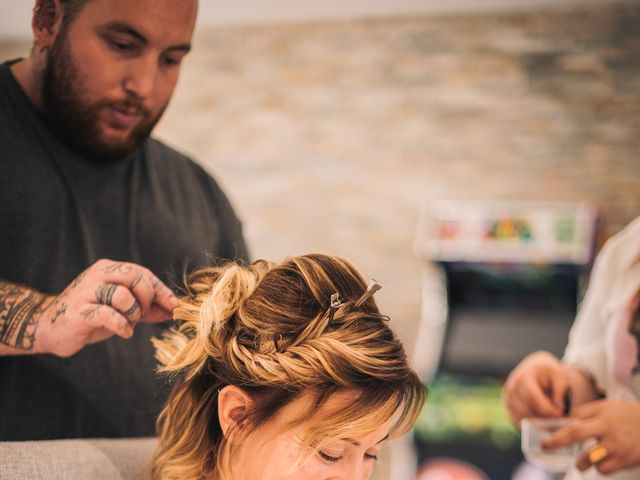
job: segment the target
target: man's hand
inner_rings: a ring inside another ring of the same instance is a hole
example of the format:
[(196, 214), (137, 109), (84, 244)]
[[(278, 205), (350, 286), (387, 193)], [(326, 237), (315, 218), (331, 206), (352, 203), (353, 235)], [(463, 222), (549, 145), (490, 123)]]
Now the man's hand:
[(530, 417), (559, 417), (563, 415), (564, 407), (564, 397), (569, 387), (569, 382), (565, 368), (557, 358), (548, 352), (540, 351), (529, 355), (517, 366), (507, 379), (503, 391), (503, 401), (514, 423), (519, 426), (521, 418)]
[(609, 400), (601, 400), (588, 403), (576, 408), (572, 416), (578, 420), (574, 423), (558, 430), (547, 439), (542, 446), (546, 449), (552, 449), (593, 438), (606, 449), (607, 454), (604, 458), (593, 465), (587, 452), (579, 458), (576, 465), (582, 472), (593, 466), (602, 474), (608, 474), (622, 469), (634, 467), (640, 465), (640, 403)]
[(61, 294), (48, 298), (37, 324), (33, 353), (49, 353), (65, 357), (73, 355), (86, 345), (104, 340), (115, 334), (123, 338), (131, 338), (135, 326), (139, 321), (153, 323), (171, 319), (171, 313), (177, 302), (175, 295), (149, 270), (136, 264), (119, 262), (108, 260), (100, 260), (80, 274)]

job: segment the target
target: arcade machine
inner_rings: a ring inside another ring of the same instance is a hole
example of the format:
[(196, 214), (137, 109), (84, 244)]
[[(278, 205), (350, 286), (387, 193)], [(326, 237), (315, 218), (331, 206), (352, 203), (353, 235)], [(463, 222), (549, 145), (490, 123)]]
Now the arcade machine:
[[(540, 348), (562, 356), (593, 257), (597, 220), (596, 212), (583, 204), (519, 203), (440, 202), (423, 211), (415, 248), (424, 263), (422, 284), (423, 304), (414, 362), (430, 389), (429, 399), (416, 427), (414, 438), (423, 472), (428, 472), (430, 464), (446, 460), (483, 473), (492, 480), (511, 480), (514, 468), (522, 461), (518, 433), (511, 424), (501, 402), (501, 386), (506, 376), (524, 356)], [(431, 478), (425, 473), (421, 478)]]

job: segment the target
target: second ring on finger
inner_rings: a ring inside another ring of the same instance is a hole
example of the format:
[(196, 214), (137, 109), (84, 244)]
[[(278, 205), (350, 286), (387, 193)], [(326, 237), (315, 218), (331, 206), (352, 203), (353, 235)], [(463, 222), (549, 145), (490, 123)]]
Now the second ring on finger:
[(123, 314), (127, 318), (130, 323), (135, 324), (139, 319), (141, 315), (141, 310), (138, 302), (129, 289), (123, 286), (114, 284), (100, 284), (95, 291), (95, 296), (97, 303), (111, 307)]

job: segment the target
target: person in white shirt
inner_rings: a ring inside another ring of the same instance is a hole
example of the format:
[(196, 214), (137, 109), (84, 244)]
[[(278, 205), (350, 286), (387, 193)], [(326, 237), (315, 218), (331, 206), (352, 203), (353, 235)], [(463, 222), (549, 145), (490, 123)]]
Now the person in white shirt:
[(567, 413), (576, 421), (554, 433), (545, 443), (545, 448), (551, 449), (577, 442), (597, 442), (577, 459), (576, 466), (566, 478), (586, 480), (606, 479), (625, 480), (640, 480), (640, 216), (607, 242), (596, 259), (588, 290), (570, 333), (569, 342), (562, 359), (542, 351), (533, 353), (523, 359), (506, 381), (503, 393), (504, 402), (513, 421), (518, 425), (524, 417), (560, 417)]

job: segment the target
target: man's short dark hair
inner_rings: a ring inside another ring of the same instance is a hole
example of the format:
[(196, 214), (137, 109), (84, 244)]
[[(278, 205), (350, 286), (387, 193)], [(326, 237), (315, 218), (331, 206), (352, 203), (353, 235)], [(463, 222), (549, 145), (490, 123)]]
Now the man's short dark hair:
[(77, 15), (80, 11), (90, 0), (60, 0), (61, 4), (63, 8), (63, 28), (69, 27), (69, 25)]

